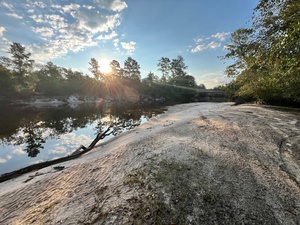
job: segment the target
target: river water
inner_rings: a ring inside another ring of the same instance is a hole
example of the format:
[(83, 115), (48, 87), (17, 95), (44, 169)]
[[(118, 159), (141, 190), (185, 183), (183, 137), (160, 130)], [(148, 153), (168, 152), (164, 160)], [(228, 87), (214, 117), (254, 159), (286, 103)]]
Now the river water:
[(108, 106), (93, 104), (82, 104), (75, 107), (71, 107), (66, 105), (54, 107), (25, 107), (17, 106), (1, 107), (0, 112), (0, 175), (32, 164), (59, 158), (70, 154), (83, 145), (87, 148), (95, 138), (97, 134), (103, 132), (109, 125), (114, 124), (115, 131), (113, 135), (108, 136), (98, 142), (98, 144), (145, 122), (153, 116), (163, 113), (163, 109), (156, 107), (139, 108), (135, 107), (115, 106)]

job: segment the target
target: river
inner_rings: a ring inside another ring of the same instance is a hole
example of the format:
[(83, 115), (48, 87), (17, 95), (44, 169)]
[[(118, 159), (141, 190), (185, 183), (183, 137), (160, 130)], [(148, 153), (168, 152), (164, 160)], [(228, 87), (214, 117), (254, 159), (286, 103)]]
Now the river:
[(70, 154), (83, 145), (87, 147), (93, 141), (97, 134), (102, 132), (110, 124), (114, 124), (116, 129), (113, 135), (108, 136), (103, 139), (99, 143), (106, 141), (112, 137), (143, 123), (153, 116), (162, 113), (164, 110), (158, 107), (136, 108), (121, 106), (108, 106), (93, 104), (82, 104), (75, 107), (71, 107), (67, 105), (42, 107), (17, 106), (1, 107), (0, 112), (0, 175), (32, 164), (59, 158)]

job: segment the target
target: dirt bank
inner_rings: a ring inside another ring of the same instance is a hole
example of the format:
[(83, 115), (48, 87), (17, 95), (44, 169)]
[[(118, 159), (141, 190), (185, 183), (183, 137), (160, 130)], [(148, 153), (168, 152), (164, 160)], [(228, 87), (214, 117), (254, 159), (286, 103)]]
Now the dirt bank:
[(0, 184), (0, 224), (300, 224), (300, 112), (281, 111), (250, 105), (231, 106), (223, 103), (195, 103), (170, 107), (168, 112), (108, 142), (77, 160), (61, 164), (64, 170), (56, 170), (51, 167)]

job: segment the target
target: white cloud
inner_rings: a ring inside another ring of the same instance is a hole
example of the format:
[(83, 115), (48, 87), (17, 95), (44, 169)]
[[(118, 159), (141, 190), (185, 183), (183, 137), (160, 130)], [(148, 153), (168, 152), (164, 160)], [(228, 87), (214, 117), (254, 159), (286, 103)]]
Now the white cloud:
[(63, 7), (60, 5), (54, 4), (52, 5), (51, 6), (51, 7), (57, 9), (61, 9)]
[(120, 14), (110, 15), (106, 15), (94, 10), (90, 10), (85, 8), (81, 8), (81, 9), (75, 12), (70, 13), (74, 18), (78, 20), (79, 24), (79, 28), (87, 30), (93, 33), (104, 32), (108, 32), (109, 30), (113, 30), (116, 26), (120, 25)]
[(130, 41), (132, 42), (122, 42), (120, 43), (123, 49), (125, 49), (128, 53), (132, 53), (136, 50), (135, 49), (136, 42)]
[(82, 7), (90, 10), (95, 8), (95, 7), (88, 5), (83, 5)]
[[(117, 38), (118, 34), (115, 28), (121, 24), (121, 11), (128, 7), (125, 0), (99, 0), (77, 1), (57, 1), (49, 0), (45, 1), (41, 0), (25, 0), (22, 4), (18, 4), (13, 1), (4, 0), (0, 2), (0, 7), (5, 8), (4, 14), (9, 21), (12, 17), (23, 20), (22, 29), (29, 25), (27, 28), (35, 33), (33, 38), (40, 41), (25, 47), (31, 52), (33, 58), (39, 63), (43, 63), (50, 60), (61, 57), (71, 52), (78, 52), (90, 46), (96, 46), (101, 41), (112, 40), (115, 47), (118, 51), (121, 45), (120, 42)], [(2, 50), (2, 45), (5, 46), (11, 42), (3, 38), (6, 30), (3, 24), (2, 27), (0, 25), (0, 54)], [(129, 52), (135, 51), (135, 43), (131, 42), (128, 43), (124, 42), (121, 46)], [(32, 35), (31, 31), (27, 36)]]
[(66, 147), (60, 146), (56, 146), (55, 149), (54, 149), (48, 152), (51, 154), (62, 154), (67, 152), (67, 151)]
[(0, 36), (3, 36), (4, 31), (6, 31), (5, 27), (0, 27)]
[(207, 48), (215, 49), (221, 46), (221, 43), (218, 43), (214, 41), (210, 42), (207, 46)]
[(55, 41), (50, 41), (50, 43), (41, 43), (32, 45), (28, 47), (29, 51), (32, 52), (32, 57), (35, 59), (37, 63), (44, 63), (52, 59), (58, 58), (68, 53), (68, 50), (66, 46), (64, 46), (63, 42)]
[(194, 53), (202, 51), (208, 49), (215, 49), (221, 46), (221, 43), (218, 43), (214, 41), (213, 41), (208, 44), (204, 44), (196, 45), (196, 47), (194, 48), (192, 48), (191, 52)]
[(16, 148), (13, 150), (13, 154), (20, 155), (26, 154), (24, 153), (26, 152), (22, 150), (22, 148)]
[(128, 7), (128, 4), (127, 6), (126, 2), (119, 0), (94, 0), (94, 3), (98, 4), (98, 6), (104, 9), (120, 12), (121, 11)]
[(230, 48), (230, 46), (228, 45), (224, 45), (223, 50), (229, 50)]
[(80, 5), (76, 4), (69, 4), (71, 5), (66, 5), (62, 7), (63, 11), (66, 12), (74, 11), (79, 9), (80, 7)]
[(117, 38), (113, 40), (114, 45), (117, 51), (119, 51), (119, 39)]
[(48, 23), (53, 29), (58, 30), (67, 27), (68, 25), (63, 17), (57, 14), (49, 14), (43, 15), (39, 14), (41, 15), (34, 15), (28, 16), (32, 19), (37, 23), (39, 24), (42, 23)]
[[(60, 139), (61, 140), (60, 143), (55, 145), (54, 149), (49, 152), (52, 154), (67, 154), (77, 149), (77, 148), (83, 144), (83, 145), (87, 145), (91, 143), (92, 141), (92, 139), (86, 135), (80, 134), (82, 135), (77, 135), (73, 133), (69, 133), (69, 134), (62, 135)], [(69, 149), (69, 152), (68, 151)]]
[(202, 45), (198, 45), (190, 51), (193, 53), (194, 53), (202, 51), (208, 48), (207, 47), (207, 46), (203, 44)]
[[(226, 37), (231, 33), (229, 32), (220, 32), (222, 33), (217, 33), (209, 37), (203, 38), (196, 38), (194, 39), (195, 45), (195, 47), (189, 47), (191, 48), (191, 52), (194, 53), (202, 51), (208, 49), (214, 49), (218, 48), (223, 44), (219, 43), (222, 42), (226, 40)], [(208, 41), (212, 39), (215, 38), (219, 40), (221, 42), (211, 41), (209, 44)]]
[(4, 163), (8, 161), (6, 160), (9, 160), (13, 158), (13, 156), (11, 155), (7, 155), (3, 158), (0, 158), (0, 163)]
[(70, 51), (77, 52), (84, 49), (86, 47), (91, 46), (95, 46), (97, 43), (92, 40), (92, 35), (85, 33), (81, 33), (69, 27), (70, 28), (61, 30), (62, 34), (58, 36), (56, 40), (51, 40), (47, 43), (42, 43), (33, 45), (28, 47), (30, 52), (32, 52), (32, 57), (36, 59), (37, 62), (42, 63), (49, 60), (61, 57), (65, 55)]
[(219, 39), (221, 41), (225, 41), (227, 36), (230, 35), (230, 32), (220, 32), (222, 33), (217, 33), (211, 36), (211, 37)]
[(23, 17), (15, 13), (6, 13), (6, 15), (7, 15), (14, 18), (19, 19), (23, 19)]
[(194, 42), (199, 43), (201, 42), (205, 39), (200, 38), (194, 40), (196, 41)]
[(119, 35), (114, 31), (113, 31), (109, 34), (105, 35), (101, 35), (96, 38), (98, 40), (109, 40)]
[(15, 11), (13, 9), (13, 5), (10, 4), (6, 2), (2, 2), (1, 4), (5, 7), (12, 11)]
[(126, 2), (118, 0), (114, 0), (116, 1), (112, 1), (111, 8), (111, 10), (120, 12), (121, 11), (129, 6), (126, 4)]
[(61, 16), (56, 14), (52, 14), (50, 15), (45, 15), (44, 18), (45, 18), (44, 22), (48, 23), (56, 30), (58, 30), (64, 28), (68, 26), (65, 22), (65, 21), (64, 17)]
[(39, 34), (43, 37), (51, 37), (55, 34), (54, 33), (53, 29), (46, 27), (32, 27), (32, 28), (34, 31), (35, 32)]
[(43, 2), (42, 2), (37, 1), (33, 3), (34, 5), (40, 8), (47, 8), (47, 5)]
[(1, 37), (1, 34), (0, 37), (0, 55), (5, 56), (8, 54), (7, 51), (7, 45), (8, 47), (11, 42), (6, 39), (3, 35), (3, 32)]
[(33, 16), (28, 16), (32, 19), (37, 23), (43, 23), (44, 22), (43, 15), (31, 15)]

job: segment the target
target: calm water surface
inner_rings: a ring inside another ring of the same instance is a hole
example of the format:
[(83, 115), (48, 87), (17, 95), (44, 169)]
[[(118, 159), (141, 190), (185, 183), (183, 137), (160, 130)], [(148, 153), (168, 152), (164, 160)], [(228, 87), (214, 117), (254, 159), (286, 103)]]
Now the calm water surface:
[[(153, 108), (143, 109), (139, 108), (131, 109), (127, 107), (113, 106), (109, 107), (97, 106), (94, 104), (83, 104), (76, 107), (63, 106), (55, 107), (21, 107), (19, 106), (1, 107), (0, 112), (0, 175), (39, 162), (46, 161), (65, 156), (70, 154), (82, 145), (86, 147), (94, 140), (97, 134), (105, 130), (109, 124), (113, 124), (116, 129), (115, 135), (130, 129), (145, 122), (153, 116), (162, 113), (164, 109)], [(98, 142), (98, 144), (113, 137), (113, 134)]]

